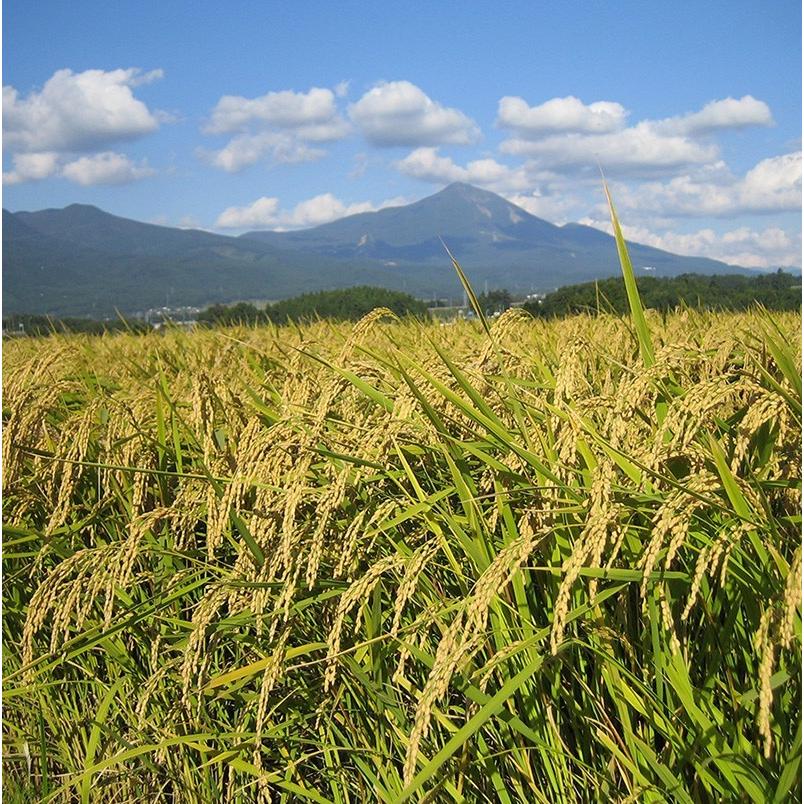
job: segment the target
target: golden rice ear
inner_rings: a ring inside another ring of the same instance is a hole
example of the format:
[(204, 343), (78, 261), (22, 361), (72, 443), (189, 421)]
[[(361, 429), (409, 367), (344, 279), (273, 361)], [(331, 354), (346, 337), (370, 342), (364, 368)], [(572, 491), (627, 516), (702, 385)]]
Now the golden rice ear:
[[(796, 795), (797, 719), (801, 611), (799, 315), (686, 311), (650, 317), (653, 363), (638, 349), (634, 319), (597, 312), (548, 321), (509, 311), (490, 326), (393, 321), (380, 311), (357, 326), (327, 323), (94, 340), (64, 337), (4, 344), (4, 571), (4, 702), (10, 778), (33, 779), (33, 798), (76, 795), (89, 802), (95, 785), (113, 800), (154, 799), (187, 788), (200, 800), (218, 801), (224, 791), (326, 800), (526, 800), (576, 801), (581, 790), (604, 790), (612, 800), (638, 800), (652, 790), (716, 800), (780, 800)], [(730, 748), (713, 757), (710, 733)]]

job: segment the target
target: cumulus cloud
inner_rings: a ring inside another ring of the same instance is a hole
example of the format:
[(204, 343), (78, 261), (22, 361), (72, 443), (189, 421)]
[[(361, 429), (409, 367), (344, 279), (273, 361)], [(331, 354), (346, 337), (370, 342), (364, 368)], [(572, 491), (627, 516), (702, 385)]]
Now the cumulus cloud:
[[(627, 224), (622, 227), (624, 235), (631, 241), (683, 255), (705, 257), (744, 267), (760, 269), (774, 269), (780, 267), (801, 267), (801, 234), (797, 232), (788, 232), (778, 227), (770, 227), (760, 230), (742, 227), (720, 233), (709, 227), (691, 232), (678, 232), (674, 231), (656, 232), (644, 226), (631, 226)], [(579, 222), (612, 233), (610, 220), (586, 217)]]
[(359, 202), (351, 204), (346, 204), (329, 192), (304, 201), (296, 205), (291, 213), (282, 217), (280, 224), (289, 228), (303, 228), (317, 225), (350, 215), (374, 210), (375, 206), (369, 202)]
[(740, 199), (744, 208), (766, 211), (785, 210), (796, 210), (801, 208), (802, 190), (802, 151), (762, 160), (748, 172), (739, 184)]
[(428, 97), (419, 87), (406, 80), (378, 84), (349, 107), (349, 116), (370, 143), (381, 147), (396, 146), (432, 146), (442, 144), (469, 144), (479, 140), (480, 132), (476, 123), (458, 109), (446, 107)]
[(146, 163), (136, 165), (125, 156), (107, 149), (110, 144), (139, 138), (155, 131), (166, 118), (162, 112), (152, 110), (134, 96), (132, 89), (164, 77), (161, 69), (144, 72), (135, 68), (106, 71), (94, 69), (76, 73), (68, 69), (57, 70), (41, 88), (23, 96), (12, 86), (3, 87), (3, 121), (4, 147), (9, 153), (13, 169), (3, 173), (3, 183), (8, 185), (60, 176), (83, 185), (127, 183), (156, 173)]
[(624, 126), (628, 113), (620, 103), (606, 101), (601, 101), (586, 105), (576, 97), (572, 96), (551, 99), (540, 105), (531, 108), (522, 97), (505, 96), (499, 100), (497, 125), (514, 131), (518, 137), (526, 139), (548, 133), (566, 132), (587, 133), (605, 133), (617, 130)]
[(41, 153), (27, 153), (15, 154), (12, 159), (13, 165), (13, 170), (3, 173), (3, 184), (12, 185), (28, 181), (41, 180), (57, 173), (59, 162), (59, 155), (54, 152), (43, 152)]
[(104, 152), (90, 156), (84, 156), (74, 161), (65, 164), (61, 170), (61, 175), (69, 180), (84, 186), (103, 185), (117, 185), (126, 184), (155, 174), (155, 170), (147, 165), (146, 160), (139, 164), (134, 163), (127, 157), (121, 154), (113, 152)]
[(529, 193), (506, 194), (506, 199), (533, 215), (559, 225), (568, 222), (576, 217), (575, 213), (579, 208), (583, 208), (583, 203), (574, 195), (564, 192), (555, 192), (537, 190)]
[(413, 151), (404, 158), (393, 164), (403, 174), (435, 184), (446, 184), (457, 181), (470, 183), (499, 191), (523, 190), (529, 186), (530, 181), (523, 168), (513, 169), (490, 158), (471, 161), (464, 167), (457, 164), (449, 157), (441, 156), (436, 147), (422, 147)]
[(306, 93), (287, 90), (267, 93), (262, 96), (250, 99), (240, 96), (222, 96), (213, 110), (205, 131), (211, 134), (231, 133), (247, 130), (251, 125), (266, 126), (293, 131), (305, 139), (324, 141), (338, 139), (346, 134), (346, 122), (339, 116), (335, 101), (335, 94), (331, 89), (313, 88)]
[(422, 147), (413, 151), (404, 158), (395, 162), (395, 167), (404, 174), (415, 178), (434, 183), (450, 183), (456, 181), (468, 181), (468, 170), (455, 164), (451, 158), (439, 155), (437, 147)]
[(631, 126), (625, 126), (627, 112), (618, 102), (602, 101), (586, 105), (575, 97), (555, 98), (532, 108), (520, 97), (505, 97), (500, 100), (497, 124), (511, 132), (511, 137), (502, 143), (501, 150), (505, 153), (527, 158), (537, 165), (570, 174), (596, 169), (599, 163), (608, 174), (647, 178), (675, 174), (689, 167), (709, 164), (720, 158), (719, 146), (706, 137), (717, 131), (772, 124), (773, 120), (767, 104), (747, 95), (739, 99), (729, 98), (712, 101), (696, 112), (658, 120), (642, 120)]
[(323, 157), (326, 153), (323, 149), (311, 147), (297, 137), (285, 132), (268, 131), (255, 134), (243, 134), (232, 138), (225, 147), (216, 151), (198, 150), (198, 156), (214, 166), (231, 173), (237, 172), (266, 158), (277, 164), (291, 164), (314, 161)]
[(367, 202), (345, 203), (329, 192), (298, 203), (292, 210), (281, 210), (278, 198), (262, 197), (251, 204), (241, 207), (229, 207), (220, 214), (215, 224), (217, 228), (231, 228), (235, 229), (258, 228), (278, 230), (304, 228), (320, 225), (346, 216), (407, 203), (407, 199), (398, 197), (387, 200), (378, 205)]
[(13, 152), (78, 152), (92, 150), (116, 142), (134, 139), (155, 131), (159, 124), (158, 115), (133, 95), (132, 88), (162, 77), (161, 69), (145, 73), (133, 68), (108, 71), (92, 70), (76, 73), (68, 69), (57, 70), (39, 91), (33, 91), (23, 98), (12, 86), (3, 87), (3, 129), (5, 146)]
[(668, 216), (728, 216), (737, 214), (794, 211), (801, 208), (802, 192), (802, 156), (801, 151), (763, 159), (742, 177), (733, 177), (722, 162), (712, 166), (712, 170), (680, 175), (666, 182), (647, 182), (635, 188), (623, 187), (618, 194), (620, 207)]
[(236, 172), (267, 158), (276, 163), (296, 163), (321, 158), (326, 152), (320, 148), (311, 147), (309, 143), (327, 143), (339, 140), (348, 134), (350, 127), (338, 111), (335, 91), (315, 87), (306, 92), (296, 92), (288, 90), (267, 93), (257, 98), (247, 98), (240, 96), (224, 96), (217, 103), (204, 130), (207, 134), (225, 134), (234, 135), (224, 147), (216, 151), (199, 150), (199, 155), (215, 166), (230, 172)]
[(672, 134), (691, 135), (707, 134), (722, 129), (737, 129), (753, 126), (769, 126), (774, 122), (768, 104), (747, 95), (739, 99), (729, 98), (709, 102), (700, 111), (659, 121), (655, 124), (658, 131)]
[(559, 224), (575, 219), (579, 214), (583, 214), (590, 208), (573, 191), (578, 189), (578, 182), (569, 183), (558, 176), (549, 172), (533, 169), (528, 164), (515, 167), (508, 166), (489, 158), (471, 161), (464, 166), (457, 164), (450, 158), (439, 154), (438, 148), (422, 147), (413, 151), (403, 159), (394, 163), (395, 168), (405, 175), (438, 185), (442, 185), (457, 181), (479, 186), (500, 194), (512, 203), (539, 217)]
[(125, 155), (109, 151), (90, 155), (86, 155), (65, 163), (63, 155), (51, 152), (14, 154), (13, 159), (13, 170), (3, 173), (3, 184), (8, 185), (54, 177), (61, 177), (83, 186), (127, 184), (153, 175), (157, 172), (148, 165), (146, 159), (137, 165)]
[(268, 227), (276, 221), (279, 208), (279, 199), (274, 197), (260, 197), (250, 205), (239, 207), (232, 206), (224, 210), (217, 219), (215, 226), (221, 228), (261, 228)]
[(549, 136), (539, 140), (509, 139), (502, 144), (501, 150), (505, 153), (528, 157), (540, 166), (565, 171), (573, 169), (596, 168), (599, 163), (607, 173), (638, 176), (677, 171), (681, 167), (708, 163), (716, 159), (720, 153), (716, 145), (697, 142), (687, 137), (660, 134), (651, 123), (642, 122), (633, 127), (612, 133), (596, 135), (572, 134)]

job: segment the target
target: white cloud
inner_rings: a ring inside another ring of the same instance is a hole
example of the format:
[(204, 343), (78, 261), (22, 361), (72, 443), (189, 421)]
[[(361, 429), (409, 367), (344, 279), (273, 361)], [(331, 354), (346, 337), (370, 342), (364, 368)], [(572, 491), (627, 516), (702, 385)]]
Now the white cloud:
[(739, 186), (740, 198), (743, 208), (767, 211), (784, 210), (796, 210), (801, 208), (802, 190), (802, 152), (797, 152), (762, 160), (746, 174)]
[(570, 132), (591, 134), (611, 132), (623, 128), (628, 113), (620, 103), (606, 101), (601, 101), (586, 105), (576, 97), (554, 98), (538, 106), (530, 107), (525, 100), (519, 97), (507, 96), (499, 100), (497, 124), (502, 127), (512, 129), (518, 137), (527, 139), (547, 133)]
[(43, 152), (41, 153), (22, 153), (13, 155), (13, 171), (3, 172), (3, 184), (10, 185), (35, 180), (41, 180), (54, 174), (58, 171), (59, 155), (54, 152)]
[(655, 124), (658, 130), (665, 133), (687, 135), (707, 134), (717, 130), (745, 128), (751, 126), (768, 126), (774, 122), (768, 104), (747, 95), (739, 99), (729, 98), (709, 102), (700, 111), (659, 121)]
[(350, 84), (350, 80), (342, 80), (335, 85), (334, 90), (335, 95), (339, 98), (343, 98), (347, 96), (349, 91)]
[(159, 124), (158, 116), (132, 94), (132, 87), (161, 78), (162, 70), (145, 73), (133, 68), (108, 71), (91, 69), (77, 74), (68, 69), (57, 70), (39, 91), (34, 91), (23, 97), (11, 86), (3, 87), (3, 126), (5, 147), (14, 152), (76, 152), (92, 150), (116, 142), (133, 139), (155, 131)]
[(90, 70), (74, 74), (69, 68), (56, 71), (40, 90), (34, 90), (23, 98), (13, 86), (3, 86), (3, 120), (4, 146), (10, 153), (13, 169), (3, 174), (3, 184), (13, 184), (59, 176), (84, 185), (105, 184), (123, 184), (153, 174), (154, 170), (143, 163), (137, 166), (124, 155), (107, 150), (109, 144), (141, 137), (154, 131), (167, 119), (163, 113), (151, 110), (133, 94), (132, 88), (163, 78), (162, 69), (146, 72), (131, 68), (108, 71)]
[(279, 208), (279, 199), (274, 197), (261, 197), (248, 206), (240, 207), (229, 207), (220, 214), (214, 226), (221, 228), (263, 228), (271, 226), (276, 221)]
[(398, 197), (389, 199), (378, 205), (367, 202), (345, 203), (330, 193), (325, 193), (299, 203), (291, 210), (281, 210), (278, 198), (262, 197), (251, 204), (241, 207), (229, 207), (220, 214), (216, 222), (216, 227), (238, 229), (257, 228), (279, 230), (312, 227), (350, 215), (408, 203), (408, 199)]
[(326, 152), (319, 148), (313, 148), (291, 134), (284, 132), (267, 131), (255, 134), (244, 134), (234, 137), (222, 149), (215, 151), (198, 150), (198, 155), (214, 166), (231, 173), (235, 173), (268, 157), (276, 164), (291, 164), (314, 161), (323, 157)]
[(105, 185), (117, 185), (126, 184), (155, 174), (155, 170), (147, 165), (145, 161), (138, 165), (122, 154), (111, 152), (104, 152), (90, 156), (84, 156), (74, 161), (65, 164), (61, 170), (61, 175), (69, 180), (84, 186)]
[[(705, 257), (744, 267), (762, 269), (774, 269), (781, 266), (801, 266), (801, 234), (785, 231), (778, 227), (770, 227), (756, 231), (745, 226), (719, 234), (710, 227), (687, 233), (669, 230), (660, 233), (643, 226), (631, 226), (625, 223), (622, 227), (625, 237), (632, 241), (682, 255)], [(612, 233), (609, 219), (599, 219), (587, 217), (579, 222)]]
[(289, 215), (285, 215), (279, 223), (289, 228), (301, 228), (314, 226), (353, 214), (372, 211), (376, 208), (369, 202), (360, 202), (347, 205), (330, 193), (325, 193), (297, 204)]
[(532, 108), (521, 98), (505, 97), (500, 100), (497, 124), (511, 131), (512, 136), (501, 144), (502, 152), (528, 158), (537, 166), (569, 174), (593, 170), (599, 164), (607, 174), (647, 178), (675, 174), (691, 166), (707, 165), (719, 159), (720, 148), (705, 136), (721, 130), (773, 124), (768, 104), (747, 95), (740, 99), (728, 98), (712, 101), (698, 111), (661, 120), (643, 120), (625, 128), (627, 112), (618, 102), (602, 101), (586, 105), (574, 97), (552, 99)]
[(244, 131), (253, 125), (294, 131), (303, 138), (321, 141), (338, 139), (345, 135), (347, 128), (345, 121), (339, 116), (335, 102), (335, 94), (332, 90), (313, 87), (307, 93), (290, 91), (269, 92), (262, 96), (251, 99), (239, 96), (222, 96), (212, 112), (210, 121), (205, 128), (206, 133), (217, 134)]
[(578, 209), (581, 204), (578, 198), (567, 193), (533, 191), (528, 193), (509, 194), (505, 196), (508, 201), (522, 208), (533, 215), (557, 224), (562, 224), (571, 220), (573, 212)]
[(578, 182), (569, 182), (551, 173), (533, 169), (528, 165), (521, 165), (513, 168), (488, 158), (468, 162), (465, 167), (455, 163), (451, 158), (440, 155), (437, 148), (423, 147), (413, 151), (404, 158), (394, 163), (397, 170), (408, 176), (439, 185), (455, 182), (464, 182), (485, 188), (502, 195), (509, 201), (536, 216), (557, 223), (564, 223), (589, 209), (572, 191), (578, 189)]
[(451, 158), (438, 155), (438, 149), (434, 147), (422, 147), (413, 151), (404, 158), (395, 162), (394, 166), (402, 173), (409, 176), (433, 183), (450, 183), (456, 181), (468, 181), (468, 171), (454, 163)]
[(802, 156), (800, 151), (762, 160), (741, 178), (731, 175), (722, 163), (716, 163), (711, 170), (678, 176), (666, 182), (647, 182), (635, 188), (624, 187), (618, 190), (618, 205), (625, 209), (668, 216), (728, 216), (737, 214), (794, 211), (801, 208), (802, 190)]
[(3, 184), (10, 185), (58, 176), (83, 186), (106, 185), (121, 185), (154, 175), (156, 171), (144, 160), (139, 164), (133, 163), (126, 155), (108, 151), (91, 155), (83, 156), (65, 163), (65, 159), (59, 154), (52, 152), (14, 154), (13, 159), (13, 170), (3, 174)]
[(475, 122), (457, 109), (446, 107), (428, 97), (419, 87), (407, 81), (396, 81), (379, 84), (367, 92), (355, 103), (349, 106), (349, 116), (360, 129), (368, 141), (377, 146), (420, 146), (446, 144), (469, 144), (479, 140), (480, 132)]
[(218, 101), (204, 130), (207, 134), (235, 134), (222, 149), (215, 151), (200, 150), (199, 155), (215, 166), (230, 172), (237, 172), (268, 157), (272, 162), (288, 164), (315, 160), (326, 154), (322, 149), (311, 147), (308, 143), (329, 143), (347, 136), (350, 126), (338, 112), (335, 92), (329, 89), (313, 88), (306, 93), (290, 91), (271, 92), (253, 99), (237, 96), (224, 96)]
[(708, 163), (716, 159), (719, 153), (716, 145), (698, 143), (686, 137), (662, 135), (650, 123), (642, 122), (633, 127), (609, 134), (591, 135), (578, 134), (554, 135), (539, 140), (509, 139), (502, 144), (501, 150), (506, 153), (529, 157), (539, 166), (553, 170), (566, 170), (602, 167), (607, 174), (649, 175), (665, 172), (674, 172), (683, 167)]
[(435, 184), (446, 184), (457, 181), (469, 183), (489, 188), (499, 192), (525, 189), (531, 184), (523, 168), (513, 169), (490, 158), (471, 161), (464, 167), (457, 164), (449, 157), (441, 156), (436, 147), (422, 147), (413, 151), (404, 158), (393, 164), (403, 174)]

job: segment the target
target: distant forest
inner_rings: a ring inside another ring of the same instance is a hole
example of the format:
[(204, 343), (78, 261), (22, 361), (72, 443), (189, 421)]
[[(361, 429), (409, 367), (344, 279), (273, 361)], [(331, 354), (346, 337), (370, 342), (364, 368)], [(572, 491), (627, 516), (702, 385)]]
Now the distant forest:
[[(781, 271), (752, 277), (737, 275), (710, 275), (686, 274), (672, 278), (641, 277), (637, 281), (643, 305), (648, 308), (668, 311), (680, 306), (709, 309), (742, 310), (758, 303), (770, 310), (795, 310), (801, 307), (801, 278)], [(347, 289), (306, 294), (260, 308), (244, 303), (230, 306), (218, 305), (209, 308), (199, 315), (199, 321), (222, 324), (295, 321), (318, 317), (339, 320), (356, 320), (378, 306), (388, 307), (399, 315), (425, 315), (428, 305), (404, 293), (365, 286)], [(626, 313), (629, 306), (621, 277), (562, 287), (540, 299), (526, 301), (522, 306), (535, 317), (553, 317), (591, 311)], [(502, 288), (478, 295), (478, 302), (485, 315), (498, 313), (517, 303), (515, 297)]]
[(335, 320), (356, 320), (378, 307), (386, 307), (399, 316), (409, 315), (422, 316), (427, 315), (427, 304), (408, 294), (377, 287), (360, 286), (344, 289), (309, 293), (267, 305), (263, 309), (247, 303), (231, 305), (215, 305), (199, 313), (198, 321), (213, 324), (228, 324), (270, 322), (278, 324), (315, 318), (325, 318)]
[[(795, 310), (801, 308), (801, 277), (779, 271), (775, 273), (754, 276), (730, 275), (708, 276), (688, 273), (674, 278), (639, 277), (637, 281), (643, 306), (665, 311), (681, 306), (706, 309), (741, 310), (759, 304), (770, 310)], [(246, 303), (210, 306), (197, 315), (198, 323), (206, 326), (269, 323), (281, 324), (318, 318), (337, 320), (356, 320), (377, 307), (387, 307), (400, 316), (426, 317), (429, 304), (404, 293), (371, 286), (361, 286), (346, 289), (308, 293), (261, 307)], [(594, 282), (565, 286), (539, 299), (526, 300), (521, 306), (536, 317), (547, 318), (597, 311), (624, 314), (629, 310), (622, 278), (611, 278)], [(16, 315), (3, 319), (4, 334), (43, 335), (63, 331), (95, 334), (123, 330), (138, 332), (149, 330), (151, 326), (139, 320), (96, 321), (84, 318), (56, 319), (44, 316)], [(497, 289), (478, 296), (479, 305), (486, 315), (498, 313), (519, 302), (507, 290)]]
[[(759, 304), (770, 310), (795, 310), (801, 308), (801, 277), (780, 271), (755, 276), (729, 275), (708, 276), (696, 274), (685, 274), (671, 278), (639, 277), (637, 283), (643, 307), (667, 311), (680, 306), (709, 309), (740, 310)], [(565, 286), (547, 295), (541, 300), (528, 301), (523, 306), (535, 316), (544, 317), (563, 316), (585, 311), (605, 311), (625, 314), (629, 308), (624, 284), (621, 278), (611, 278), (594, 282)]]

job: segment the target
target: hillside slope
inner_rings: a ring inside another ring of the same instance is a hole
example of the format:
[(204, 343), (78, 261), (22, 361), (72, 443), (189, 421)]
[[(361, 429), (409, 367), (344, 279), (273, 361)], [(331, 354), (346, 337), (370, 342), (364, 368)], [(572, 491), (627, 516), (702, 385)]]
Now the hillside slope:
[[(250, 232), (238, 237), (153, 225), (112, 215), (95, 207), (76, 204), (60, 209), (13, 213), (3, 210), (3, 304), (6, 313), (106, 316), (118, 310), (128, 314), (158, 306), (203, 305), (246, 299), (281, 299), (304, 292), (368, 284), (409, 292), (420, 297), (460, 296), (460, 287), (443, 248), (448, 245), (477, 286), (504, 287), (514, 292), (550, 290), (561, 285), (619, 274), (619, 266), (613, 239), (604, 232), (574, 223), (559, 227), (534, 216), (497, 195), (463, 184), (453, 184), (436, 194), (409, 205), (360, 214), (306, 230), (290, 232)], [(647, 268), (653, 276), (672, 276), (684, 273), (730, 273), (743, 270), (712, 260), (680, 256), (632, 243), (631, 254), (637, 271)]]

